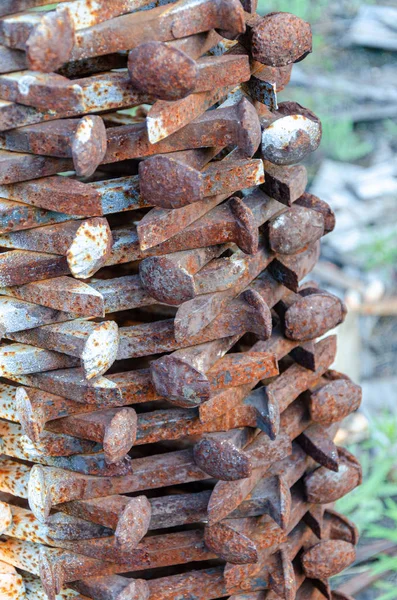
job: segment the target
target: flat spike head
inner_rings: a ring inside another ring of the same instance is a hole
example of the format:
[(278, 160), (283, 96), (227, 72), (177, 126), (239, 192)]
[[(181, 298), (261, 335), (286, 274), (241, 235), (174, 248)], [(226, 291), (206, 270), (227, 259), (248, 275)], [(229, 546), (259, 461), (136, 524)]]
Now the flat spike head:
[(247, 254), (253, 254), (257, 252), (259, 244), (259, 234), (253, 213), (241, 199), (237, 197), (234, 197), (229, 200), (229, 206), (232, 213), (236, 220), (236, 223), (238, 235), (236, 242), (240, 249)]
[(351, 381), (343, 378), (330, 381), (317, 390), (315, 390), (310, 394), (309, 405), (311, 417), (315, 422), (322, 423), (329, 423), (339, 421), (358, 409), (362, 400), (362, 388)]
[(252, 34), (252, 55), (254, 59), (266, 65), (280, 67), (302, 60), (308, 54), (312, 51), (312, 36), (310, 24), (290, 13), (280, 12), (268, 13), (253, 29)]
[(0, 502), (0, 535), (3, 535), (10, 526), (12, 523), (12, 516), (11, 509), (10, 505), (4, 502)]
[(106, 457), (108, 464), (116, 464), (123, 460), (128, 454), (136, 440), (137, 428), (137, 415), (135, 410), (131, 407), (125, 407), (116, 412), (107, 426), (105, 432), (103, 443), (103, 447)]
[(134, 86), (141, 91), (167, 101), (173, 101), (181, 99), (193, 92), (196, 82), (198, 71), (195, 61), (182, 51), (178, 49), (161, 42), (152, 41), (142, 44), (130, 51), (128, 61), (128, 68), (131, 81)]
[(64, 576), (62, 571), (59, 567), (56, 562), (52, 561), (45, 548), (40, 548), (39, 553), (39, 570), (41, 582), (44, 590), (47, 595), (49, 600), (56, 600), (56, 597), (60, 592), (63, 586), (64, 580)]
[(321, 505), (313, 505), (308, 512), (304, 515), (302, 519), (304, 522), (312, 531), (319, 539), (322, 539), (324, 526), (323, 527), (324, 517), (324, 507)]
[(205, 528), (204, 537), (206, 546), (219, 557), (229, 563), (234, 564), (251, 564), (258, 561), (258, 553), (254, 542), (245, 535), (234, 529), (226, 523), (221, 522)]
[(246, 454), (227, 440), (222, 440), (208, 435), (197, 442), (194, 447), (194, 459), (196, 464), (205, 472), (215, 478), (225, 481), (231, 481), (243, 479), (249, 477), (252, 472), (250, 460)]
[(344, 496), (356, 487), (361, 484), (362, 478), (361, 466), (355, 457), (345, 449), (339, 447), (338, 451), (339, 457), (339, 469), (337, 473), (323, 467), (315, 470), (304, 478), (304, 482), (307, 500), (312, 503), (328, 504), (335, 501)]
[(284, 316), (285, 336), (290, 339), (301, 342), (312, 340), (323, 335), (344, 321), (346, 313), (346, 308), (343, 302), (337, 297), (328, 293), (318, 292), (304, 297), (293, 304), (286, 312)]
[(117, 543), (123, 551), (132, 551), (146, 534), (150, 526), (151, 512), (151, 505), (146, 496), (139, 496), (131, 499), (125, 508), (119, 520), (115, 533)]
[(104, 158), (106, 153), (107, 143), (106, 129), (102, 118), (96, 115), (88, 115), (80, 119), (75, 132), (72, 147), (72, 156), (75, 170), (77, 175), (83, 177), (88, 177), (92, 175)]
[(55, 71), (61, 67), (69, 59), (74, 43), (74, 27), (72, 19), (67, 12), (59, 13), (55, 11), (44, 16), (42, 20), (34, 29), (30, 35), (26, 43), (26, 52), (29, 70), (42, 71), (50, 73)]
[[(165, 256), (158, 256), (142, 260), (139, 266), (140, 277), (143, 285), (150, 295), (160, 302), (173, 305), (178, 305), (194, 297), (196, 293), (194, 279), (193, 275), (184, 269), (176, 268), (174, 263)], [(167, 279), (165, 282), (164, 273), (167, 272)]]
[(142, 199), (153, 205), (173, 209), (181, 207), (191, 202), (193, 198), (202, 198), (202, 177), (198, 170), (171, 157), (160, 155), (146, 159), (139, 164), (140, 186), (140, 191)]
[(243, 97), (237, 105), (237, 115), (239, 120), (238, 139), (238, 147), (249, 157), (253, 156), (261, 142), (261, 127), (259, 118), (255, 108), (247, 98)]
[(326, 521), (330, 539), (337, 539), (346, 541), (354, 545), (358, 543), (359, 536), (358, 529), (352, 521), (343, 515), (327, 507), (325, 514), (325, 521)]
[(306, 576), (313, 579), (326, 579), (335, 575), (342, 571), (354, 562), (356, 556), (355, 547), (351, 544), (342, 540), (326, 540), (314, 545), (303, 553), (301, 557), (301, 561), (302, 567)]
[(328, 469), (337, 472), (339, 468), (339, 461), (338, 450), (325, 428), (320, 425), (312, 425), (301, 434), (298, 436), (297, 441), (309, 456), (318, 463)]
[(198, 370), (186, 361), (171, 355), (169, 355), (152, 362), (150, 367), (152, 380), (156, 389), (159, 394), (178, 406), (189, 408), (197, 406), (209, 399), (211, 391), (210, 387), (210, 383), (206, 375)]

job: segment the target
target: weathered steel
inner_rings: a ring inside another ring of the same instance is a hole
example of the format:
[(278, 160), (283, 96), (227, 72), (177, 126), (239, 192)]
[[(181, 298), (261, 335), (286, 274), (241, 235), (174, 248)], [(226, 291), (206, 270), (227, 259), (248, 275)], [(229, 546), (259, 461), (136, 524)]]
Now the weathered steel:
[[(73, 39), (71, 22), (66, 25), (65, 21), (56, 14), (48, 19), (47, 27), (42, 30), (38, 26), (26, 42), (28, 60), (32, 69), (50, 72), (55, 70), (68, 60), (74, 60), (96, 56), (133, 48), (144, 42), (153, 40), (162, 41), (170, 41), (213, 29), (227, 29), (231, 38), (245, 30), (244, 13), (239, 0), (233, 0), (233, 4), (225, 6), (222, 0), (215, 2), (208, 0), (201, 0), (199, 4), (192, 4), (190, 0), (180, 0), (170, 7), (158, 7), (146, 12), (141, 12), (124, 15), (83, 30), (76, 32)], [(52, 44), (54, 32), (59, 35), (63, 34), (57, 45)], [(195, 14), (194, 20), (190, 15), (193, 5)]]
[[(262, 162), (258, 159), (214, 162), (201, 171), (192, 168), (180, 167), (181, 175), (183, 181), (182, 186), (178, 189), (174, 173), (172, 173), (172, 189), (167, 199), (163, 180), (159, 179), (159, 175), (165, 176), (170, 174), (163, 167), (172, 165), (167, 156), (160, 156), (141, 163), (140, 172), (140, 188), (143, 198), (149, 202), (165, 208), (179, 208), (188, 204), (201, 200), (205, 197), (220, 194), (230, 194), (236, 190), (244, 188), (250, 188), (262, 183), (264, 179)], [(146, 169), (149, 162), (151, 167), (157, 174), (157, 179), (148, 180)], [(178, 175), (178, 163), (173, 162), (176, 168), (176, 175)]]
[(80, 358), (87, 380), (106, 372), (116, 359), (118, 348), (118, 325), (113, 321), (93, 322), (79, 319), (60, 324), (46, 325), (37, 328), (6, 334), (7, 338), (20, 343), (33, 345), (50, 350), (54, 350), (72, 356)]
[[(111, 255), (112, 235), (107, 220), (103, 218), (94, 218), (89, 220), (79, 221), (73, 221), (31, 229), (26, 231), (18, 231), (1, 235), (0, 242), (3, 247), (18, 249), (16, 251), (3, 253), (0, 260), (0, 281), (3, 286), (21, 285), (34, 281), (58, 276), (70, 272), (75, 277), (84, 279), (93, 275), (99, 268), (103, 266)], [(3, 274), (3, 268), (10, 271)]]
[(187, 54), (179, 49), (165, 43), (152, 41), (144, 43), (131, 50), (128, 61), (129, 73), (132, 82), (137, 89), (163, 100), (172, 101), (181, 99), (192, 93), (204, 92), (219, 87), (223, 87), (249, 80), (251, 74), (248, 56), (229, 55), (210, 57), (205, 57), (195, 61)]
[(278, 107), (277, 111), (273, 113), (264, 106), (261, 111), (262, 115), (261, 122), (263, 128), (261, 149), (263, 158), (268, 161), (277, 165), (290, 165), (299, 162), (308, 154), (316, 150), (320, 144), (322, 132), (321, 122), (315, 114), (295, 102), (283, 102)]
[(106, 131), (102, 119), (96, 115), (90, 115), (79, 119), (57, 120), (12, 130), (0, 134), (0, 148), (17, 152), (28, 152), (36, 155), (53, 156), (63, 158), (72, 158), (74, 170), (78, 176), (88, 176), (92, 175), (105, 156), (106, 148)]
[(19, 375), (41, 372), (49, 370), (78, 366), (79, 360), (61, 353), (47, 350), (23, 344), (13, 344), (9, 345), (4, 345), (0, 346), (0, 376), (7, 378)]
[[(239, 42), (250, 50), (254, 59), (266, 65), (281, 67), (301, 60), (312, 51), (312, 43), (311, 28), (309, 24), (291, 13), (275, 12), (262, 17), (256, 14), (249, 16), (246, 22), (246, 33), (239, 36)], [(277, 44), (273, 43), (276, 38)]]
[[(159, 393), (172, 399), (187, 400), (199, 403), (209, 399), (208, 381), (205, 376), (206, 363), (196, 363), (197, 350), (199, 350), (200, 360), (214, 360), (220, 343), (212, 343), (198, 349), (194, 348), (177, 354), (175, 365), (173, 365), (173, 356), (161, 358), (152, 363), (151, 369), (154, 382)], [(264, 302), (270, 307), (274, 306), (281, 298), (285, 292), (284, 288), (270, 276), (266, 275), (253, 283)], [(299, 278), (305, 276), (314, 266), (317, 254), (316, 250), (310, 249), (300, 256)], [(225, 321), (229, 322), (234, 317), (233, 306), (237, 300), (233, 300), (225, 313), (212, 322), (212, 326)], [(213, 407), (215, 403), (221, 403), (224, 407), (230, 400), (215, 399), (209, 407), (209, 414), (213, 416)], [(254, 351), (262, 351), (263, 342), (253, 347)], [(168, 366), (163, 369), (163, 364)]]
[[(7, 325), (6, 331), (12, 331), (14, 327), (28, 329), (33, 322), (33, 327), (59, 321), (72, 319), (76, 316), (89, 317), (101, 317), (105, 316), (104, 296), (93, 286), (77, 280), (71, 277), (60, 277), (52, 279), (34, 282), (19, 286), (0, 288), (0, 294), (8, 297), (0, 299), (2, 310), (2, 317), (1, 322)], [(4, 319), (5, 311), (9, 311), (12, 316), (15, 306), (15, 313), (18, 309), (18, 320), (10, 316), (8, 320)], [(20, 317), (24, 305), (29, 312), (29, 321)], [(38, 305), (50, 309), (41, 311)], [(34, 315), (42, 315), (37, 317), (37, 322)]]
[[(237, 225), (235, 219), (229, 221), (229, 216), (226, 203), (212, 211), (188, 227), (184, 232), (155, 248), (150, 253), (155, 256), (145, 258), (145, 254), (133, 254), (134, 258), (143, 258), (139, 268), (142, 282), (150, 295), (162, 302), (172, 304), (179, 304), (190, 299), (199, 293), (207, 293), (229, 288), (229, 281), (235, 270), (230, 268), (235, 259), (221, 259), (209, 265), (202, 273), (198, 273), (209, 261), (225, 251), (226, 247), (218, 247), (219, 251), (218, 255), (214, 253), (213, 243), (228, 242), (223, 232), (223, 239), (218, 235), (209, 234), (222, 218), (223, 228), (230, 224), (231, 229)], [(256, 252), (255, 233), (251, 226), (253, 220), (257, 228), (285, 211), (277, 201), (267, 196), (260, 189), (256, 189), (239, 203), (240, 208), (243, 202), (248, 223), (244, 232), (240, 230), (239, 239), (235, 240), (244, 254)], [(196, 252), (175, 253), (175, 249), (179, 250), (179, 246), (183, 239), (186, 244), (200, 246), (208, 245), (207, 253), (204, 249), (200, 250), (208, 259), (197, 264), (195, 257)], [(200, 289), (200, 276), (205, 277), (208, 271), (208, 279), (219, 280), (219, 284), (207, 285), (204, 289)], [(184, 258), (182, 263), (174, 259)], [(242, 258), (241, 252), (235, 256)], [(231, 286), (235, 280), (231, 278)], [(301, 259), (297, 256), (296, 263)], [(170, 246), (173, 241), (174, 249)], [(238, 257), (235, 261), (240, 264)], [(214, 264), (215, 271), (211, 270)], [(283, 265), (285, 259), (281, 258)]]

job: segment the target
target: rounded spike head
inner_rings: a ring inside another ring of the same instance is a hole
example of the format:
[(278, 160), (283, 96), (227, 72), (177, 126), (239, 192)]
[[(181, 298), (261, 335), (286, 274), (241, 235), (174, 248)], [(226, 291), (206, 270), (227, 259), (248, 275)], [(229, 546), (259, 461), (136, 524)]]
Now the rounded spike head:
[(178, 208), (190, 203), (196, 199), (200, 199), (203, 193), (202, 188), (202, 181), (200, 172), (193, 168), (168, 156), (159, 155), (141, 162), (139, 166), (140, 184), (140, 191), (142, 198), (151, 204), (167, 208)]
[(129, 74), (133, 85), (138, 89), (165, 101), (173, 101), (184, 98), (194, 90), (197, 77), (197, 65), (188, 55), (178, 49), (161, 42), (151, 41), (138, 46), (129, 52), (128, 65)]
[(74, 239), (67, 252), (67, 260), (69, 268), (73, 276), (77, 278), (85, 279), (94, 275), (96, 271), (104, 265), (106, 260), (110, 253), (113, 240), (110, 228), (106, 219), (100, 217), (84, 221), (77, 231), (75, 235)]
[(209, 437), (204, 437), (194, 445), (194, 459), (196, 464), (204, 471), (213, 477), (220, 480), (227, 481), (231, 481), (243, 479), (249, 477), (252, 472), (251, 462), (248, 456), (238, 448), (231, 443), (227, 441)]
[[(174, 263), (165, 256), (160, 256), (142, 260), (139, 267), (140, 277), (143, 285), (149, 294), (162, 303), (173, 305), (178, 305), (194, 297), (196, 292), (195, 289), (194, 276), (184, 269), (176, 267)], [(167, 278), (164, 277), (164, 273), (167, 273)]]
[(55, 71), (61, 67), (69, 59), (74, 43), (74, 26), (73, 21), (68, 12), (59, 13), (55, 11), (46, 14), (38, 25), (33, 30), (26, 43), (26, 52), (29, 69), (37, 71), (42, 71), (50, 73)]
[(325, 579), (334, 576), (342, 571), (354, 562), (356, 555), (355, 548), (351, 543), (341, 540), (327, 540), (314, 545), (303, 553), (301, 560), (303, 570), (306, 576), (313, 579)]
[(194, 407), (209, 399), (210, 395), (210, 384), (206, 375), (198, 370), (190, 364), (182, 359), (169, 355), (151, 363), (151, 374), (154, 385), (159, 394), (178, 406), (189, 408)]
[(88, 115), (80, 119), (75, 132), (72, 147), (72, 155), (75, 171), (78, 176), (87, 177), (93, 174), (104, 158), (107, 146), (107, 142), (106, 129), (102, 118), (96, 115)]
[(206, 546), (220, 558), (232, 564), (250, 564), (258, 562), (258, 552), (254, 542), (249, 537), (227, 525), (228, 524), (218, 523), (211, 526), (206, 526), (204, 536)]
[(99, 324), (89, 336), (86, 341), (81, 358), (86, 378), (89, 379), (101, 375), (107, 371), (116, 359), (117, 355), (119, 340), (119, 332), (117, 324), (113, 321), (106, 321)]
[(137, 424), (137, 415), (135, 410), (131, 407), (126, 407), (117, 411), (106, 428), (103, 444), (106, 460), (110, 464), (117, 464), (125, 458), (136, 440)]
[(119, 519), (115, 534), (116, 539), (118, 544), (122, 550), (129, 551), (133, 550), (146, 534), (150, 526), (151, 514), (151, 505), (148, 499), (144, 496), (138, 496), (130, 500)]
[(278, 67), (282, 67), (292, 63), (300, 61), (312, 51), (312, 36), (310, 24), (290, 13), (282, 12), (274, 12), (266, 15), (258, 24), (254, 26), (252, 33), (251, 50), (253, 58), (259, 62), (266, 65)]

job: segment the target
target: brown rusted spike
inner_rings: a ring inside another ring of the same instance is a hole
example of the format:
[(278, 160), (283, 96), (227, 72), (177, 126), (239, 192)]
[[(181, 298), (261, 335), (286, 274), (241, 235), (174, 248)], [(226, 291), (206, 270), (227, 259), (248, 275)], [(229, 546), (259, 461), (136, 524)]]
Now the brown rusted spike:
[[(282, 286), (275, 283), (273, 279), (268, 276), (254, 282), (253, 287), (259, 282), (257, 289), (261, 294), (262, 298), (271, 306), (275, 304), (280, 298), (284, 292)], [(215, 397), (200, 407), (200, 418), (202, 421), (211, 420), (213, 417), (213, 409), (217, 414), (222, 413), (229, 408), (233, 398), (229, 398), (228, 394), (223, 394)], [(254, 346), (252, 350), (259, 351), (265, 350), (271, 352), (275, 352), (279, 359), (285, 356), (298, 343), (294, 342), (294, 346), (279, 334), (275, 339), (275, 345), (272, 344), (272, 339), (267, 343), (260, 343)], [(179, 388), (184, 389), (184, 387), (181, 368), (177, 372), (172, 370), (162, 374), (162, 378), (165, 382), (170, 381), (161, 393), (167, 391), (167, 393)], [(317, 369), (315, 353), (313, 348), (302, 348), (301, 357), (298, 356), (298, 362), (306, 368), (308, 367), (312, 370)], [(207, 385), (204, 376), (201, 372), (200, 379), (195, 385), (197, 397), (207, 399), (206, 393)], [(302, 256), (303, 261), (302, 267), (299, 271), (300, 276), (304, 276), (311, 269), (311, 262), (313, 257), (310, 250), (306, 257)], [(241, 400), (247, 395), (252, 388), (248, 388), (242, 395)], [(192, 382), (191, 377), (187, 387), (191, 388)], [(189, 370), (185, 372), (191, 376), (193, 371)], [(186, 360), (187, 355), (183, 354)], [(190, 351), (185, 351), (189, 354)]]
[[(202, 436), (200, 440), (194, 445), (194, 460), (199, 466), (204, 467), (211, 476), (224, 480), (229, 480), (231, 481), (248, 477), (252, 474), (252, 467), (248, 455), (241, 451), (256, 436), (256, 431), (252, 428), (242, 428), (226, 432), (207, 434)], [(226, 463), (230, 463), (231, 467), (227, 472), (221, 467), (219, 460), (220, 455)]]
[(283, 316), (284, 326), (284, 332), (286, 337), (299, 341), (308, 341), (321, 336), (327, 331), (335, 327), (343, 321), (346, 315), (346, 308), (344, 304), (338, 297), (326, 292), (314, 293), (299, 299), (288, 308)]
[(206, 546), (221, 559), (233, 564), (247, 564), (258, 562), (258, 554), (254, 542), (248, 536), (244, 534), (244, 527), (241, 532), (232, 525), (221, 523), (216, 524), (205, 528), (204, 538)]
[[(299, 265), (301, 257), (298, 253), (298, 255), (282, 256), (284, 257), (279, 256), (275, 258), (269, 266), (268, 269), (272, 277), (281, 284), (294, 292), (298, 292), (300, 283), (299, 270)], [(316, 263), (319, 257), (320, 247), (318, 242), (309, 247), (307, 253), (308, 257), (310, 254)]]
[(113, 321), (104, 321), (100, 323), (77, 319), (65, 323), (48, 325), (23, 331), (5, 334), (7, 338), (17, 342), (41, 347), (50, 350), (61, 351), (68, 355), (80, 358), (87, 380), (106, 372), (116, 359), (118, 348), (118, 325)]
[[(225, 147), (230, 145), (237, 146), (245, 153), (246, 157), (251, 157), (260, 144), (261, 130), (259, 119), (255, 109), (247, 98), (243, 97), (238, 103), (212, 110), (208, 111), (185, 125), (182, 129), (155, 143), (150, 142), (147, 131), (147, 123), (140, 123), (123, 127), (115, 127), (107, 129), (108, 149), (104, 160), (104, 164), (116, 162), (122, 159), (144, 157), (156, 154), (196, 148), (219, 146)], [(120, 147), (124, 147), (121, 154)]]
[[(178, 260), (171, 264), (168, 259), (173, 260), (171, 254), (164, 257), (155, 256), (144, 258), (140, 264), (140, 275), (143, 284), (151, 296), (164, 303), (177, 304), (185, 301), (195, 296), (197, 292), (206, 293), (223, 289), (229, 287), (230, 273), (229, 263), (235, 260), (239, 265), (240, 254), (237, 259), (222, 260), (218, 264), (222, 268), (220, 273), (208, 271), (209, 284), (202, 281), (205, 277), (206, 271), (197, 275), (197, 285), (194, 276), (197, 272), (195, 257), (196, 252), (185, 251), (183, 264), (179, 264)], [(208, 243), (210, 247), (214, 239), (212, 234), (209, 238), (206, 230), (214, 227), (221, 218), (225, 228), (229, 220), (229, 214), (225, 204), (216, 208), (185, 230), (185, 235), (181, 234), (173, 238), (174, 244), (183, 239), (186, 247), (186, 239), (191, 237), (197, 241), (192, 245), (200, 246)], [(280, 208), (280, 203), (266, 196), (261, 190), (257, 189), (242, 200), (247, 213), (246, 218), (249, 224), (252, 215), (257, 228), (272, 218), (286, 210)], [(242, 230), (240, 238), (237, 242), (243, 252), (251, 253), (255, 251), (256, 236), (250, 229), (246, 228), (245, 233), (252, 232), (246, 236)], [(155, 249), (154, 255), (162, 249), (164, 254), (169, 251), (169, 243), (165, 243)], [(219, 283), (210, 285), (214, 275)], [(216, 257), (227, 248), (218, 246), (219, 252)], [(235, 226), (235, 220), (229, 222), (231, 228)], [(224, 239), (224, 232), (217, 235), (217, 241), (221, 234)], [(301, 256), (294, 261), (299, 264)], [(296, 264), (294, 274), (298, 276)], [(194, 268), (188, 268), (191, 262)], [(221, 282), (226, 280), (226, 286)], [(168, 294), (168, 285), (171, 291)], [(175, 253), (176, 258), (180, 255)]]
[(288, 555), (287, 551), (283, 550), (279, 550), (276, 554), (277, 568), (270, 571), (269, 584), (270, 589), (281, 596), (284, 600), (294, 600), (296, 596), (296, 584), (293, 565), (291, 560)]
[(187, 54), (181, 50), (165, 43), (153, 41), (141, 44), (129, 53), (128, 63), (129, 75), (134, 86), (139, 90), (166, 101), (173, 101), (181, 99), (192, 93), (208, 91), (218, 87), (224, 87), (246, 81), (250, 78), (250, 69), (248, 56), (226, 55), (222, 56), (206, 57), (195, 61)]
[[(140, 277), (143, 285), (150, 295), (160, 302), (169, 303), (177, 305), (192, 297), (194, 283), (193, 278), (194, 274), (204, 267), (209, 261), (223, 253), (228, 247), (224, 245), (216, 245), (197, 249), (194, 251), (182, 251), (144, 259), (139, 263)], [(161, 279), (164, 273), (170, 274), (166, 289), (164, 285), (165, 280)]]
[(329, 532), (329, 539), (343, 540), (350, 543), (350, 544), (357, 545), (359, 538), (358, 530), (354, 523), (346, 517), (331, 509), (328, 507), (324, 513), (324, 518), (326, 527)]
[(355, 457), (345, 449), (338, 447), (339, 461), (339, 469), (337, 473), (330, 471), (324, 467), (321, 467), (305, 477), (305, 488), (307, 497), (309, 502), (318, 503), (326, 503), (333, 502), (343, 496), (356, 487), (361, 484), (362, 476), (361, 466)]
[(178, 341), (183, 342), (198, 334), (214, 320), (223, 311), (227, 309), (233, 299), (243, 292), (252, 281), (266, 268), (273, 258), (273, 256), (265, 247), (263, 238), (258, 251), (246, 259), (246, 268), (231, 288), (217, 292), (200, 295), (182, 304), (177, 310), (174, 321), (174, 326), (175, 336)]
[[(169, 240), (181, 232), (187, 227), (219, 205), (223, 200), (227, 199), (231, 194), (227, 193), (207, 197), (192, 204), (187, 205), (178, 209), (154, 208), (143, 216), (137, 225), (137, 231), (141, 246), (147, 249), (152, 248)], [(241, 155), (240, 149), (236, 148), (223, 161), (231, 159), (233, 155), (237, 156)], [(169, 251), (164, 250), (164, 254)]]
[(74, 169), (79, 176), (88, 176), (92, 175), (105, 156), (106, 148), (106, 129), (100, 116), (90, 115), (82, 118), (48, 122), (8, 131), (0, 134), (0, 147), (5, 150), (66, 158), (72, 158)]
[(263, 159), (278, 165), (290, 165), (299, 162), (308, 154), (315, 151), (321, 142), (322, 128), (321, 123), (317, 116), (309, 110), (294, 102), (285, 102), (280, 104), (277, 111), (272, 114), (269, 110), (266, 117), (262, 117), (261, 122), (263, 129), (261, 150)]
[[(201, 200), (205, 197), (221, 194), (230, 194), (240, 189), (251, 188), (264, 182), (263, 161), (256, 159), (242, 159), (233, 161), (223, 161), (211, 163), (203, 171), (176, 165), (183, 178), (183, 186), (179, 187), (179, 181), (174, 178), (172, 191), (168, 198), (162, 191), (162, 182), (156, 181), (154, 191), (152, 187), (152, 181), (148, 177), (145, 172), (147, 160), (140, 164), (140, 189), (143, 198), (153, 204), (166, 208), (178, 208)], [(165, 174), (161, 162), (169, 163), (167, 156), (149, 159), (156, 162), (157, 175), (162, 172)], [(151, 162), (150, 166), (151, 170), (155, 166)]]
[(271, 162), (264, 160), (263, 163), (265, 175), (265, 181), (260, 187), (267, 195), (281, 203), (290, 206), (304, 195), (307, 183), (307, 172), (305, 167), (301, 165), (289, 165), (284, 166), (272, 164)]
[(319, 464), (333, 471), (338, 471), (339, 467), (339, 460), (337, 448), (331, 438), (327, 434), (323, 426), (317, 424), (310, 427), (298, 436), (297, 440), (304, 450), (309, 455)]
[(183, 450), (160, 455), (131, 460), (130, 465), (134, 473), (121, 478), (82, 476), (78, 473), (67, 472), (60, 469), (54, 469), (37, 465), (32, 468), (29, 480), (29, 502), (31, 510), (39, 520), (46, 519), (53, 505), (74, 500), (79, 500), (116, 494), (150, 489), (194, 481), (209, 479), (208, 475), (195, 465), (191, 450)]
[[(51, 320), (62, 321), (64, 315), (65, 321), (75, 316), (92, 317), (105, 317), (104, 297), (95, 287), (70, 277), (60, 277), (55, 279), (34, 282), (25, 285), (2, 288), (0, 294), (7, 296), (8, 300), (0, 298), (3, 312), (6, 303), (12, 315), (13, 306), (23, 308), (24, 304), (30, 311), (28, 323), (32, 323), (32, 312), (37, 312), (43, 314), (43, 320), (33, 321), (33, 326), (48, 324)], [(19, 310), (18, 317), (18, 324), (10, 315), (9, 332), (20, 325), (21, 314)], [(22, 322), (22, 329), (28, 329), (29, 325)], [(40, 310), (37, 305), (51, 310)], [(11, 302), (10, 297), (16, 299)], [(34, 311), (32, 305), (36, 305)], [(54, 315), (58, 314), (59, 318)]]
[[(247, 364), (244, 357), (245, 354), (227, 356), (214, 365), (215, 361), (219, 360), (237, 340), (236, 337), (231, 337), (189, 348), (185, 351), (178, 350), (170, 355), (165, 356), (151, 363), (151, 376), (155, 387), (160, 396), (166, 397), (170, 401), (182, 406), (192, 407), (206, 400), (218, 389), (245, 383), (244, 376), (239, 367)], [(262, 355), (260, 368), (269, 375), (276, 372), (277, 368), (272, 354)], [(249, 381), (256, 380), (256, 369), (249, 369)]]
[[(84, 221), (74, 221), (41, 227), (25, 231), (18, 231), (0, 236), (1, 246), (19, 249), (12, 252), (3, 253), (2, 262), (12, 271), (1, 277), (2, 266), (0, 261), (0, 281), (3, 286), (22, 285), (34, 281), (71, 273), (78, 278), (88, 278), (104, 265), (111, 252), (112, 236), (107, 220), (102, 218), (95, 218)], [(18, 269), (18, 273), (13, 272)]]
[(150, 592), (148, 582), (142, 579), (132, 579), (116, 575), (104, 577), (91, 577), (69, 584), (73, 589), (84, 594), (89, 594), (89, 598), (95, 598), (98, 600), (149, 600)]
[(18, 415), (18, 419), (26, 435), (34, 442), (38, 443), (47, 423), (65, 416), (69, 414), (77, 414), (92, 413), (94, 409), (91, 405), (81, 402), (77, 402), (33, 388), (25, 388), (21, 386), (13, 388), (15, 395), (15, 404)]
[[(90, 381), (86, 379), (83, 369), (78, 369), (66, 368), (47, 372), (38, 373), (22, 376), (15, 376), (7, 375), (11, 380), (24, 385), (32, 387), (73, 400), (80, 402), (107, 407), (123, 405), (123, 395), (119, 385), (112, 380), (104, 377), (99, 377)], [(148, 378), (144, 377), (144, 385)]]
[(192, 7), (191, 1), (180, 0), (170, 7), (158, 7), (146, 12), (127, 14), (76, 32), (74, 36), (72, 21), (65, 16), (61, 18), (57, 12), (48, 15), (46, 20), (35, 28), (26, 42), (27, 55), (30, 68), (48, 72), (55, 71), (67, 60), (76, 60), (131, 49), (149, 40), (170, 41), (224, 26), (232, 38), (245, 30), (244, 13), (239, 0), (233, 0), (233, 6), (229, 1), (226, 8), (223, 0), (211, 3), (207, 0), (202, 0), (199, 5), (193, 5), (195, 10), (195, 19), (190, 18)]
[(320, 376), (324, 373), (334, 360), (336, 351), (336, 341), (335, 336), (331, 336), (317, 343), (315, 347), (318, 365), (316, 372), (309, 371), (300, 365), (294, 364), (285, 370), (276, 380), (265, 387), (259, 388), (245, 398), (244, 403), (251, 406), (255, 409), (257, 416), (257, 426), (271, 438), (274, 440), (280, 429), (280, 413), (284, 411), (298, 396), (306, 390), (308, 386), (313, 385)]
[(117, 358), (119, 360), (158, 353), (169, 352), (178, 348), (199, 344), (231, 336), (241, 336), (247, 332), (255, 333), (259, 338), (267, 339), (271, 334), (271, 312), (260, 294), (256, 290), (248, 289), (230, 303), (227, 311), (220, 315), (201, 332), (194, 337), (182, 343), (175, 339), (173, 319), (166, 320), (126, 327), (120, 329), (120, 343)]
[(69, 416), (64, 418), (55, 420), (47, 424), (46, 429), (52, 432), (73, 435), (85, 439), (93, 440), (102, 444), (106, 459), (109, 464), (114, 464), (120, 462), (128, 453), (131, 448), (135, 443), (137, 430), (137, 416), (135, 410), (131, 407), (130, 407), (103, 410), (99, 412), (94, 412), (84, 415)]
[(317, 196), (305, 192), (297, 199), (297, 204), (306, 208), (310, 208), (322, 214), (324, 219), (324, 228), (325, 234), (333, 231), (335, 227), (335, 215), (329, 204), (321, 200)]
[[(324, 219), (321, 213), (295, 205), (294, 205), (287, 211), (278, 216), (270, 222), (268, 234), (269, 247), (273, 252), (285, 255), (295, 254), (303, 249), (303, 238), (308, 246), (321, 238), (324, 234)], [(289, 231), (289, 238), (285, 233)]]
[[(276, 12), (262, 17), (258, 15), (248, 15), (246, 22), (246, 33), (239, 36), (239, 42), (249, 50), (255, 60), (266, 65), (281, 67), (302, 60), (312, 51), (312, 37), (310, 24), (290, 13)], [(275, 38), (277, 43), (275, 48), (274, 42)]]
[(301, 559), (303, 569), (307, 577), (315, 579), (327, 578), (336, 575), (353, 563), (356, 555), (355, 547), (351, 544), (342, 540), (325, 540), (313, 546), (304, 552)]

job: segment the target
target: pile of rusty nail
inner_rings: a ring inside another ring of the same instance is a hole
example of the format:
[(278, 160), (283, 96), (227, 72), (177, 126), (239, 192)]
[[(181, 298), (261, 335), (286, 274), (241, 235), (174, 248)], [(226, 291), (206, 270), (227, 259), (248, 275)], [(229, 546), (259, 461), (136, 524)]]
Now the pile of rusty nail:
[(357, 532), (353, 524), (334, 510), (333, 503), (360, 483), (361, 471), (356, 458), (333, 442), (340, 421), (359, 407), (362, 392), (349, 378), (332, 369), (336, 351), (335, 335), (324, 335), (345, 319), (344, 303), (306, 278), (318, 260), (320, 238), (334, 229), (334, 214), (325, 202), (306, 192), (307, 173), (298, 162), (320, 145), (321, 123), (311, 111), (293, 102), (277, 103), (277, 94), (287, 85), (293, 64), (311, 52), (311, 26), (290, 13), (256, 14), (256, 0), (61, 0), (55, 9), (45, 0), (1, 0), (0, 5), (0, 435), (0, 598), (102, 600), (293, 600), (348, 599), (330, 588), (328, 579), (354, 561)]

